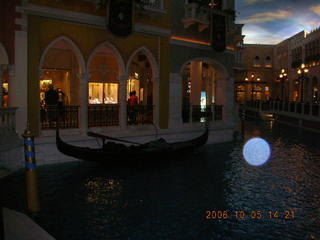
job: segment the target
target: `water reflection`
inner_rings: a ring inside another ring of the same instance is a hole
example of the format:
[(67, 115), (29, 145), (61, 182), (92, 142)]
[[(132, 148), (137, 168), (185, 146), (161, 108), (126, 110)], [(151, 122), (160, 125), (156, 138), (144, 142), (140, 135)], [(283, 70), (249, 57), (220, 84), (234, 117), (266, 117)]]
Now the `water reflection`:
[[(262, 125), (252, 122), (246, 125), (246, 140), (255, 137), (262, 137), (269, 142), (272, 154), (270, 160), (261, 167), (254, 167), (247, 164), (242, 155), (243, 143), (232, 143), (213, 145), (208, 145), (201, 154), (183, 157), (179, 161), (147, 167), (126, 167), (111, 169), (90, 163), (81, 162), (39, 167), (40, 198), (43, 209), (36, 220), (57, 239), (108, 239), (155, 240), (162, 239), (179, 240), (192, 239), (203, 240), (220, 239), (245, 240), (256, 239), (263, 240), (286, 239), (290, 240), (301, 239), (320, 239), (320, 150), (319, 135), (297, 131), (291, 128), (268, 123)], [(21, 172), (0, 181), (1, 200), (5, 206), (23, 211), (24, 194), (24, 173)], [(232, 217), (225, 219), (206, 219), (207, 210), (228, 211)], [(244, 219), (235, 218), (235, 211), (243, 211), (245, 215)], [(259, 211), (264, 215), (260, 219), (253, 219), (251, 214)], [(286, 213), (294, 213), (294, 217), (286, 219)]]
[(107, 179), (103, 177), (96, 177), (92, 179), (87, 179), (84, 185), (88, 190), (88, 192), (87, 201), (91, 203), (101, 204), (108, 205), (115, 205), (117, 202), (116, 198), (117, 199), (121, 193), (122, 191), (121, 181), (120, 180), (112, 179)]

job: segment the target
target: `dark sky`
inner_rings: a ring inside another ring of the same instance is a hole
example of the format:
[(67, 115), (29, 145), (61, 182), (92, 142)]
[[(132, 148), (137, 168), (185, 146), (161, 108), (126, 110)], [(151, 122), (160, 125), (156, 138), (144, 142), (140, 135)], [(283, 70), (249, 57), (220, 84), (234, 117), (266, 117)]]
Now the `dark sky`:
[(244, 43), (275, 44), (303, 30), (310, 31), (320, 26), (320, 0), (235, 0), (236, 4), (237, 18), (236, 22), (246, 24), (243, 28), (243, 35), (246, 35)]

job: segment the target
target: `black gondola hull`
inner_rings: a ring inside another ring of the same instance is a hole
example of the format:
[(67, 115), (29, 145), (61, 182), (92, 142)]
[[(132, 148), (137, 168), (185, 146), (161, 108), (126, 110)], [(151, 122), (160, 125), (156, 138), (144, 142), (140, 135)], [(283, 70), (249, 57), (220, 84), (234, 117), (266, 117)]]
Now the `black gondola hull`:
[(162, 161), (168, 159), (172, 159), (173, 157), (192, 152), (193, 150), (202, 146), (207, 142), (208, 136), (208, 129), (200, 136), (191, 140), (187, 141), (172, 143), (168, 143), (164, 145), (154, 146), (151, 142), (137, 146), (132, 145), (128, 146), (121, 144), (117, 144), (113, 142), (110, 142), (104, 145), (104, 147), (95, 149), (86, 147), (75, 146), (65, 142), (61, 139), (59, 134), (59, 130), (57, 128), (56, 137), (56, 145), (58, 150), (62, 153), (69, 156), (79, 159), (87, 161), (103, 162), (108, 163), (122, 163), (136, 161), (154, 161), (158, 159)]

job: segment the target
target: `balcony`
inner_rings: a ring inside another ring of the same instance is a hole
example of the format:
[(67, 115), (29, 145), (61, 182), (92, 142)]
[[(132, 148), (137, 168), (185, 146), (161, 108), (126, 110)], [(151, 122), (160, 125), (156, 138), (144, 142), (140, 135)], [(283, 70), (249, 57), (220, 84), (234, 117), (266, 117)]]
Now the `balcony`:
[(201, 32), (208, 28), (209, 26), (209, 9), (206, 7), (199, 7), (197, 3), (187, 3), (189, 4), (185, 4), (185, 15), (183, 20), (182, 21), (184, 25), (184, 28), (189, 28), (191, 25), (196, 24), (198, 25), (198, 31)]

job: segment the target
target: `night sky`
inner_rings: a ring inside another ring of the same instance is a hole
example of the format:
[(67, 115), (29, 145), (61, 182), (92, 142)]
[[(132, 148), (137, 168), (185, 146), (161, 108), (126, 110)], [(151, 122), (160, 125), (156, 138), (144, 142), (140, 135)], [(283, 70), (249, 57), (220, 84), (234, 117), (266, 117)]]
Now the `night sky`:
[(278, 43), (283, 40), (303, 30), (310, 31), (320, 26), (320, 0), (235, 0), (236, 4), (237, 18), (236, 22), (246, 24), (243, 28), (243, 35), (246, 35), (244, 42), (247, 43), (272, 44)]

